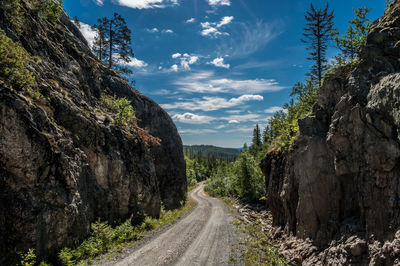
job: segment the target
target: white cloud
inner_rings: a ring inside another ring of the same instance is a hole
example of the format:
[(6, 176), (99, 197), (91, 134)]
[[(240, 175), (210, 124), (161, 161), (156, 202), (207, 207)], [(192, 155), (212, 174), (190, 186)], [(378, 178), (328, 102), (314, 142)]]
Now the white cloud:
[(175, 64), (171, 66), (170, 71), (177, 72), (178, 70), (178, 66), (179, 65)]
[(174, 31), (170, 29), (165, 29), (167, 30), (162, 30), (163, 33), (174, 33)]
[(132, 8), (142, 9), (155, 8), (164, 8), (168, 6), (177, 5), (178, 5), (178, 0), (116, 0), (116, 2), (120, 5)]
[(104, 1), (102, 0), (94, 0), (94, 1), (97, 5), (102, 6)]
[(85, 38), (87, 41), (89, 45), (89, 47), (92, 47), (95, 40), (96, 34), (97, 36), (97, 32), (94, 28), (87, 24), (82, 22), (80, 22), (80, 28), (79, 28), (82, 34)]
[(126, 66), (128, 66), (136, 68), (143, 68), (148, 66), (148, 64), (142, 60), (136, 59), (138, 58), (130, 57), (130, 62), (126, 62), (122, 61), (118, 62), (118, 64)]
[(213, 22), (204, 22), (200, 23), (200, 24), (203, 29), (201, 32), (201, 35), (204, 36), (216, 37), (220, 35), (229, 35), (229, 33), (219, 31), (218, 29), (225, 25), (230, 24), (234, 18), (233, 16), (224, 16), (219, 23)]
[(240, 110), (228, 110), (224, 112), (228, 113), (237, 114), (243, 112)]
[(231, 93), (240, 94), (245, 93), (249, 94), (275, 91), (279, 91), (285, 88), (285, 87), (279, 85), (279, 83), (272, 79), (263, 79), (241, 80), (237, 80), (224, 78), (220, 79), (214, 78), (214, 73), (210, 71), (204, 71), (202, 72), (194, 73), (190, 75), (180, 78), (173, 83), (174, 85), (178, 86), (178, 89), (182, 91), (188, 92), (205, 93)]
[(146, 29), (146, 31), (151, 33), (155, 33), (159, 32), (158, 28), (155, 27), (151, 29)]
[(275, 113), (281, 111), (285, 111), (285, 109), (281, 107), (277, 106), (274, 106), (270, 107), (263, 111), (266, 113)]
[(261, 120), (267, 121), (268, 117), (263, 116), (259, 114), (244, 114), (242, 115), (232, 115), (222, 118), (223, 119), (229, 121), (229, 123), (233, 123), (248, 122), (256, 122), (263, 121)]
[(208, 4), (211, 6), (230, 6), (231, 3), (230, 0), (207, 0)]
[(217, 129), (221, 129), (226, 127), (226, 125), (221, 125), (214, 127)]
[(240, 127), (241, 128), (237, 128), (224, 131), (227, 133), (243, 132), (241, 133), (244, 133), (253, 132), (254, 128), (252, 127), (248, 128), (244, 128)]
[(216, 58), (212, 61), (207, 63), (207, 64), (211, 64), (217, 67), (220, 67), (228, 69), (230, 68), (230, 64), (224, 64), (224, 58), (220, 57), (218, 58)]
[(230, 24), (234, 18), (233, 16), (226, 16), (225, 17), (224, 16), (220, 22), (219, 24), (218, 22), (217, 28), (219, 28), (223, 26), (224, 25)]
[(197, 62), (199, 58), (198, 56), (189, 56), (189, 61), (188, 62), (189, 64), (193, 64)]
[(195, 22), (195, 18), (191, 18), (189, 19), (188, 19), (184, 22), (187, 23), (191, 23)]
[(241, 123), (239, 121), (232, 119), (233, 120), (229, 120), (228, 123), (230, 124), (237, 123)]
[(180, 129), (179, 132), (181, 134), (196, 134), (196, 135), (200, 134), (217, 133), (217, 131), (212, 129)]
[(191, 113), (186, 113), (182, 114), (176, 114), (172, 116), (173, 119), (178, 122), (192, 124), (208, 124), (212, 121), (216, 119), (215, 118), (210, 116), (204, 116), (198, 115)]
[(213, 97), (205, 96), (200, 99), (198, 98), (192, 99), (188, 101), (184, 101), (167, 104), (161, 104), (162, 107), (166, 109), (175, 109), (192, 110), (213, 111), (221, 109), (229, 108), (237, 106), (249, 101), (262, 101), (264, 96), (258, 95), (243, 95), (237, 98), (232, 98), (228, 100), (224, 98), (220, 97)]
[(177, 72), (179, 70), (189, 71), (191, 70), (190, 65), (192, 65), (198, 62), (199, 58), (198, 56), (192, 55), (185, 53), (183, 55), (180, 53), (176, 53), (171, 56), (174, 59), (178, 59), (178, 57), (180, 61), (180, 65), (179, 68), (177, 64), (173, 64), (177, 66), (171, 71)]

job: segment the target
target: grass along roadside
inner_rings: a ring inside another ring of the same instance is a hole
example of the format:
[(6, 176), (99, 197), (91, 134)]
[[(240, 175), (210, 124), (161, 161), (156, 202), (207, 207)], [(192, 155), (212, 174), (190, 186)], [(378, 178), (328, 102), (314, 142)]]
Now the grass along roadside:
[(90, 237), (75, 249), (65, 248), (60, 251), (59, 258), (62, 265), (86, 265), (102, 255), (107, 254), (106, 258), (110, 258), (121, 252), (124, 248), (132, 246), (136, 241), (140, 240), (142, 235), (150, 231), (169, 223), (173, 223), (189, 211), (195, 206), (195, 201), (189, 198), (188, 198), (183, 207), (175, 210), (166, 211), (162, 209), (159, 219), (150, 217), (146, 217), (140, 225), (132, 226), (130, 219), (129, 219), (122, 224), (113, 228), (106, 222), (102, 222), (98, 221), (92, 224)]
[[(232, 223), (245, 237), (241, 239), (235, 248), (235, 250), (240, 252), (240, 255), (243, 260), (245, 266), (255, 266), (274, 265), (278, 266), (285, 265), (289, 265), (285, 258), (282, 257), (279, 253), (278, 248), (275, 247), (274, 242), (269, 231), (263, 228), (261, 218), (257, 219), (254, 223), (246, 223), (236, 218)], [(236, 203), (232, 198), (226, 197), (218, 197), (228, 208), (233, 213), (238, 217), (242, 215), (233, 207)], [(235, 258), (231, 258), (231, 260), (235, 260)]]

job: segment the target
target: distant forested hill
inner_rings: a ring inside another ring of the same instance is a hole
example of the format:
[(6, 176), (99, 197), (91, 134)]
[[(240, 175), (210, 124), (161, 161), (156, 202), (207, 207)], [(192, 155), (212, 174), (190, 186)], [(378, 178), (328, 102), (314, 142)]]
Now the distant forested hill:
[(201, 152), (202, 155), (208, 155), (212, 156), (216, 158), (229, 159), (233, 159), (239, 156), (240, 151), (239, 149), (227, 148), (218, 147), (210, 145), (191, 145), (193, 146), (184, 145), (184, 154), (190, 158), (192, 158), (194, 154), (195, 155)]

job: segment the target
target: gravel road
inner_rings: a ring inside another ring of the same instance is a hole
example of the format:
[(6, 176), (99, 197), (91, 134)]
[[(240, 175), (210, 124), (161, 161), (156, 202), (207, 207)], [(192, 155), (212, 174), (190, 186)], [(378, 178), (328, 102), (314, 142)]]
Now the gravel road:
[(234, 226), (230, 223), (233, 219), (233, 215), (228, 210), (220, 200), (205, 195), (203, 189), (204, 185), (202, 184), (189, 194), (197, 203), (192, 212), (188, 215), (170, 227), (164, 232), (147, 241), (146, 244), (135, 250), (127, 256), (113, 263), (108, 263), (119, 266), (134, 265), (152, 266), (160, 265), (234, 265), (230, 258), (237, 257), (233, 252), (233, 248), (238, 238)]

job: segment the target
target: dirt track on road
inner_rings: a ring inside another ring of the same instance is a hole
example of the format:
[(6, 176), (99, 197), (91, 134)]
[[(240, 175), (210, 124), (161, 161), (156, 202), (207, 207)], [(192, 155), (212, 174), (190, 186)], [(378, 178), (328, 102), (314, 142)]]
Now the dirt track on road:
[(231, 223), (233, 216), (224, 205), (222, 202), (217, 199), (205, 195), (203, 189), (204, 185), (202, 184), (189, 194), (197, 203), (192, 212), (171, 226), (164, 232), (154, 237), (125, 257), (113, 262), (108, 261), (107, 265), (116, 265), (120, 266), (133, 265), (147, 266), (164, 265), (232, 265), (236, 264), (231, 261), (231, 257), (238, 257), (233, 252), (233, 247), (237, 241), (237, 234), (234, 227)]

